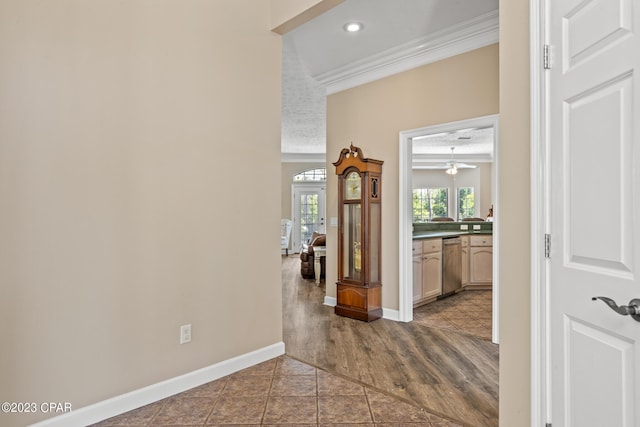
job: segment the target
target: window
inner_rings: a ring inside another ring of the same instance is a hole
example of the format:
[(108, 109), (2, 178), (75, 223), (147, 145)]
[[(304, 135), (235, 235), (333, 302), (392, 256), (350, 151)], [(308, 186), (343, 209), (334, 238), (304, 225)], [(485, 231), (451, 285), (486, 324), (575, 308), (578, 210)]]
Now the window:
[(470, 218), (475, 216), (475, 206), (474, 187), (459, 187), (457, 193), (458, 219)]
[(448, 217), (448, 188), (424, 188), (422, 189), (413, 189), (413, 222), (426, 222), (435, 217)]
[(300, 173), (294, 176), (293, 180), (294, 182), (307, 181), (326, 181), (326, 168), (318, 168), (316, 169), (311, 169)]

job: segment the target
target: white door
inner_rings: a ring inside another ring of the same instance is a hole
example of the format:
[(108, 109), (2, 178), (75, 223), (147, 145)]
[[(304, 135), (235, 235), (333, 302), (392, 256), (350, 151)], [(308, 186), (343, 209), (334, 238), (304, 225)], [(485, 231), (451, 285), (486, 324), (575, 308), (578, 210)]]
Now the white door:
[(292, 218), (293, 220), (293, 240), (292, 249), (298, 253), (303, 243), (309, 242), (313, 232), (326, 233), (325, 218), (325, 209), (326, 187), (324, 183), (319, 184), (293, 184)]
[(551, 56), (551, 70), (547, 71), (550, 172), (550, 216), (551, 248), (549, 264), (549, 311), (551, 410), (553, 427), (640, 426), (640, 321), (616, 313), (603, 302), (591, 297), (606, 296), (623, 305), (640, 296), (640, 43), (640, 0), (547, 0), (548, 16), (547, 26)]

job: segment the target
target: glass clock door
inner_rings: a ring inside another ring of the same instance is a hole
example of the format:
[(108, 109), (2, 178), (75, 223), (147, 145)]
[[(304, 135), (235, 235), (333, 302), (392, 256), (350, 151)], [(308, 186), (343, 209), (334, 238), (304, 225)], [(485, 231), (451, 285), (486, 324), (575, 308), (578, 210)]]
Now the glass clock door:
[(343, 253), (343, 270), (344, 278), (357, 281), (362, 281), (362, 275), (363, 260), (362, 251), (362, 209), (360, 203), (349, 203), (344, 205), (343, 246), (342, 255)]

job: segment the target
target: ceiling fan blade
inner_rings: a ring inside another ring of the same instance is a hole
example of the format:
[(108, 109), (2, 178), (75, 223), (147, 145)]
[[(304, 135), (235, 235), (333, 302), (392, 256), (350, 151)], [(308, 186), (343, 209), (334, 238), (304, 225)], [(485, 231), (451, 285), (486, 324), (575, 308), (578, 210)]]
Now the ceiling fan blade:
[(464, 163), (456, 162), (446, 162), (448, 163), (432, 164), (421, 164), (418, 166), (414, 166), (414, 169), (429, 170), (446, 170), (450, 168), (455, 165), (457, 169), (477, 168), (477, 165), (473, 165)]
[(476, 168), (477, 166), (478, 165), (474, 165), (463, 163), (458, 163), (457, 161), (456, 166), (458, 169), (465, 168)]
[(418, 169), (429, 170), (444, 170), (448, 169), (451, 165), (435, 164), (423, 164), (414, 168)]

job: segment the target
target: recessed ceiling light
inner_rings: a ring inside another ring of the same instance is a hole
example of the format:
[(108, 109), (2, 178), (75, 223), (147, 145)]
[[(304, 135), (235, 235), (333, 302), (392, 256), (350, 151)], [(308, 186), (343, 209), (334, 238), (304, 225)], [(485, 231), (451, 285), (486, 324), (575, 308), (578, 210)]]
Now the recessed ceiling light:
[(363, 25), (361, 23), (357, 22), (347, 22), (343, 27), (345, 31), (350, 32), (357, 32), (362, 30), (363, 29)]

